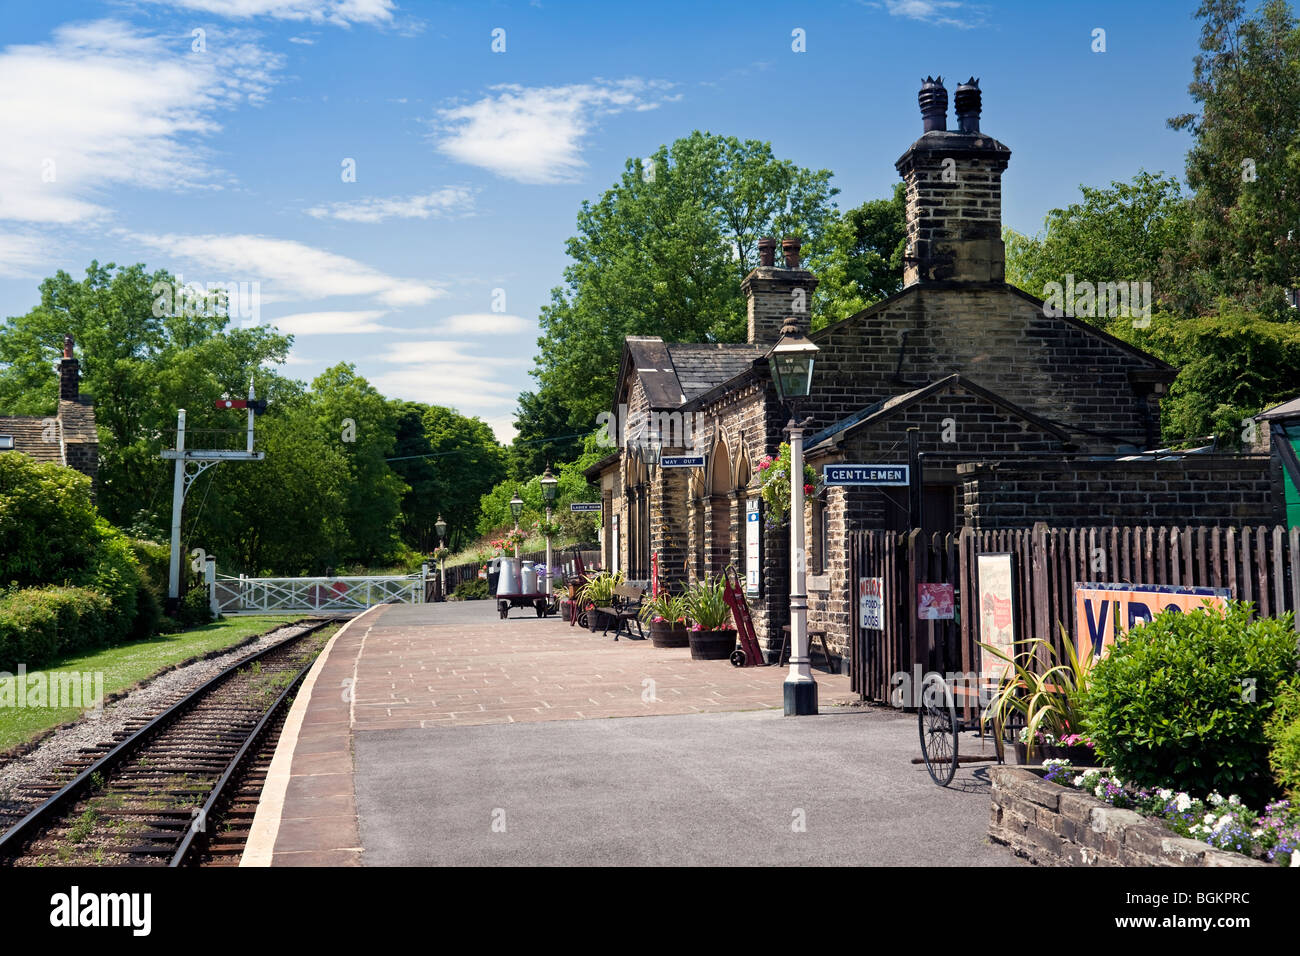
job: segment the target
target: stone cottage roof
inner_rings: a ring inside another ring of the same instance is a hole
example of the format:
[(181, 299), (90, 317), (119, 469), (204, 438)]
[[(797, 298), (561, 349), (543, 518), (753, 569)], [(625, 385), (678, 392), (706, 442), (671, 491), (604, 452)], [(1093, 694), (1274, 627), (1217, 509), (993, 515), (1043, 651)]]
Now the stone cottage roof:
[(1300, 396), (1266, 409), (1255, 416), (1256, 420), (1265, 421), (1279, 420), (1300, 419)]

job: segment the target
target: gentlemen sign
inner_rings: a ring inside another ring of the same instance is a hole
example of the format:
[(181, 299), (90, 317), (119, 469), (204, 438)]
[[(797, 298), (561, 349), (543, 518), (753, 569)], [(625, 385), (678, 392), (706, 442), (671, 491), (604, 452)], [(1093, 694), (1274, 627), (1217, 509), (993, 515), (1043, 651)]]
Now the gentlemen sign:
[(909, 465), (854, 464), (825, 465), (824, 474), (824, 485), (857, 486), (909, 486)]
[(572, 513), (578, 513), (601, 512), (603, 505), (599, 502), (574, 502), (570, 504), (570, 509)]
[(661, 466), (665, 468), (704, 468), (706, 461), (705, 455), (699, 455), (697, 456), (664, 456), (661, 460)]

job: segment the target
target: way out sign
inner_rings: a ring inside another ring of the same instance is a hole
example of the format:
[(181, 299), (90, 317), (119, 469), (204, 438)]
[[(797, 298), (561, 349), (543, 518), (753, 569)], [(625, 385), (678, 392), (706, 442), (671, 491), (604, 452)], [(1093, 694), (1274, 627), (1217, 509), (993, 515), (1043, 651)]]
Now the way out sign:
[(864, 629), (883, 630), (883, 616), (884, 612), (883, 593), (883, 577), (860, 577), (858, 584), (858, 595), (860, 626)]
[(1077, 650), (1081, 659), (1087, 657), (1098, 658), (1114, 643), (1117, 633), (1125, 632), (1137, 624), (1149, 621), (1160, 612), (1189, 613), (1208, 606), (1222, 614), (1232, 591), (1223, 588), (1084, 583), (1075, 585)]

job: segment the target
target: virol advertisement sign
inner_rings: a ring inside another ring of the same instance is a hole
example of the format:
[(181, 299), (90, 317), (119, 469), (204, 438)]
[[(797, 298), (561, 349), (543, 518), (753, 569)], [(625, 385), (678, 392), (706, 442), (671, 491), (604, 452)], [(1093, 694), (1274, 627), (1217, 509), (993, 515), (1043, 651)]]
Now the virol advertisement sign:
[(1116, 634), (1125, 632), (1137, 624), (1149, 621), (1160, 612), (1184, 613), (1194, 612), (1209, 606), (1221, 613), (1232, 596), (1230, 589), (1206, 587), (1157, 586), (1096, 583), (1075, 584), (1077, 650), (1081, 659), (1100, 657), (1115, 640)]

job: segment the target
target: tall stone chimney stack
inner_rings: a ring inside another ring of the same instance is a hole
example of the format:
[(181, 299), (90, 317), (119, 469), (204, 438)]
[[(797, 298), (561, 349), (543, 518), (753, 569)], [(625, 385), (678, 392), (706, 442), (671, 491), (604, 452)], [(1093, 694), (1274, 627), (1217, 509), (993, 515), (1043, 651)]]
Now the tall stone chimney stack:
[(73, 337), (66, 333), (64, 341), (64, 349), (59, 369), (60, 379), (59, 397), (61, 401), (79, 401), (79, 362), (73, 355)]
[(1001, 175), (1008, 165), (1011, 152), (1006, 146), (980, 131), (981, 95), (978, 79), (972, 78), (958, 87), (954, 96), (958, 129), (947, 130), (947, 92), (940, 78), (926, 78), (918, 95), (923, 121), (923, 133), (895, 164), (906, 185), (906, 250), (904, 260), (904, 285), (940, 282), (1002, 282), (1005, 274), (1005, 254), (1001, 234)]
[(747, 300), (748, 324), (748, 342), (752, 344), (773, 345), (778, 342), (787, 317), (793, 315), (800, 317), (805, 331), (809, 326), (809, 315), (813, 293), (818, 283), (814, 275), (802, 267), (800, 261), (801, 240), (787, 236), (781, 243), (784, 267), (775, 265), (776, 241), (768, 236), (758, 241), (759, 263), (742, 282), (742, 290)]

